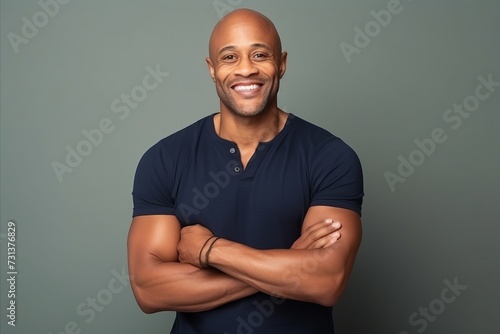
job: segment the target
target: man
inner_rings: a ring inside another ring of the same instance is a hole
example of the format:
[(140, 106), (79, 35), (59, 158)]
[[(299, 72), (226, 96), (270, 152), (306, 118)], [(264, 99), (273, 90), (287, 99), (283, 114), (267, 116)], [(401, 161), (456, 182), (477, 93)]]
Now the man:
[(341, 140), (324, 130), (278, 108), (277, 97), (280, 81), (286, 70), (287, 52), (282, 52), (280, 38), (272, 22), (260, 13), (245, 8), (229, 13), (214, 27), (209, 44), (209, 56), (206, 61), (220, 100), (220, 112), (209, 116), (162, 140), (146, 152), (138, 165), (134, 185), (134, 215), (128, 239), (129, 268), (132, 288), (139, 306), (146, 313), (170, 310), (178, 313), (171, 333), (284, 333), (333, 333), (332, 307), (344, 289), (352, 269), (361, 238), (360, 213), (363, 193), (361, 167), (356, 154)]

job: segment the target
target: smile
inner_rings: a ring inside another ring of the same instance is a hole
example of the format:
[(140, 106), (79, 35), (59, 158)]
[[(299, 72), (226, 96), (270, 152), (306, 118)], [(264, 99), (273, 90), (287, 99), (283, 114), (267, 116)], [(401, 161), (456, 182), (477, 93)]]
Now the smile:
[(256, 84), (253, 84), (249, 85), (238, 85), (234, 87), (234, 90), (241, 92), (248, 92), (253, 91), (261, 87), (260, 85)]

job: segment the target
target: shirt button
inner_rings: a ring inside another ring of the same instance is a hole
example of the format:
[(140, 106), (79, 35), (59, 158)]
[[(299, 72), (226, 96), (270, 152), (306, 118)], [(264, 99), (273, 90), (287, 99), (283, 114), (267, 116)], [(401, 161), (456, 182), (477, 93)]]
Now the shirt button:
[(241, 167), (235, 167), (234, 170), (236, 173), (239, 173), (241, 169), (239, 168)]
[(234, 149), (236, 148), (230, 148), (230, 150), (229, 150), (231, 154), (234, 154), (236, 150)]

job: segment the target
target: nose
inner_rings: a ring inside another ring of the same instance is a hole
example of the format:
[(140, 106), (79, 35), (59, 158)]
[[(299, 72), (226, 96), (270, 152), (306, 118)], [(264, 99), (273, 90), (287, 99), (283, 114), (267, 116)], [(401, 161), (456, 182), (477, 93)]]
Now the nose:
[(252, 61), (252, 60), (247, 57), (242, 57), (240, 61), (238, 63), (236, 67), (236, 69), (234, 73), (236, 75), (240, 75), (246, 77), (250, 76), (250, 75), (258, 73), (258, 69)]

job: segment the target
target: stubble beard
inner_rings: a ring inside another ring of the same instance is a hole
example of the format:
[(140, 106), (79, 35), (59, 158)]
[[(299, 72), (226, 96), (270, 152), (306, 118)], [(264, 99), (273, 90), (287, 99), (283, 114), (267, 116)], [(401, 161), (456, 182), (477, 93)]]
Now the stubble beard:
[(220, 99), (226, 108), (233, 114), (240, 117), (250, 117), (255, 116), (260, 114), (269, 106), (270, 100), (270, 87), (267, 85), (265, 85), (265, 90), (262, 94), (261, 100), (258, 104), (251, 106), (245, 106), (240, 103), (236, 100), (232, 94), (231, 87), (227, 91), (222, 88), (218, 88), (218, 94)]

